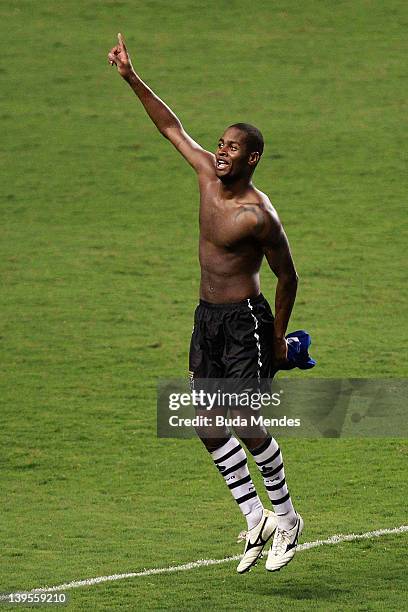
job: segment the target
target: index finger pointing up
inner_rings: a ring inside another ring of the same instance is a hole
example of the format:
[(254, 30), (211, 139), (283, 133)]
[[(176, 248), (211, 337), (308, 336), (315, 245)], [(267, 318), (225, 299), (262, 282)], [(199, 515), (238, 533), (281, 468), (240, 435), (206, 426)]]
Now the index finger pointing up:
[(125, 50), (126, 50), (126, 46), (121, 33), (118, 33), (118, 41), (120, 46)]

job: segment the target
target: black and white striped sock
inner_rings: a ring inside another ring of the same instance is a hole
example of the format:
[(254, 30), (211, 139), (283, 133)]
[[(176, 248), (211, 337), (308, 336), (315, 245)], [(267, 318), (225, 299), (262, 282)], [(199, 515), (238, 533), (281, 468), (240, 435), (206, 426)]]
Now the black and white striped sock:
[(256, 449), (251, 451), (257, 465), (262, 474), (264, 482), (268, 495), (278, 519), (278, 524), (280, 528), (287, 529), (291, 528), (296, 521), (297, 517), (293, 506), (285, 479), (285, 475), (282, 455), (278, 444), (273, 437), (269, 437)]
[(224, 445), (210, 453), (216, 466), (222, 475), (235, 500), (238, 504), (247, 521), (248, 529), (250, 529), (258, 524), (262, 518), (263, 506), (261, 501), (257, 494), (248, 469), (246, 453), (237, 439), (232, 436)]

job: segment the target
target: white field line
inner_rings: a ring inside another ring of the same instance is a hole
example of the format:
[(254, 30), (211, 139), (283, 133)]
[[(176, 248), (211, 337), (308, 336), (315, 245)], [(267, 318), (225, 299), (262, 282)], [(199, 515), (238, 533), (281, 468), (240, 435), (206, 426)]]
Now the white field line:
[[(191, 570), (196, 568), (222, 564), (233, 561), (238, 561), (242, 555), (235, 555), (226, 558), (216, 559), (199, 560), (180, 565), (161, 568), (154, 568), (141, 571), (103, 576), (70, 582), (54, 586), (35, 588), (29, 592), (43, 592), (64, 591), (69, 589), (98, 584), (107, 582), (133, 578)], [(298, 545), (297, 550), (302, 551), (307, 550), (325, 545), (332, 545), (347, 542), (376, 538), (385, 535), (401, 534), (408, 531), (408, 525), (402, 525), (400, 527), (381, 529), (361, 534), (342, 534), (334, 535), (324, 540), (318, 540)], [(6, 598), (2, 594), (0, 600)]]

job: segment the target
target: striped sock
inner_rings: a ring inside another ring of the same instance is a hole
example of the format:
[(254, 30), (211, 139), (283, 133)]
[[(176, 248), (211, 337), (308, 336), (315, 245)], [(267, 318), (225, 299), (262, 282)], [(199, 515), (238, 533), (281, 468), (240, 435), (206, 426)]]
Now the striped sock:
[(213, 459), (216, 466), (222, 475), (235, 500), (238, 504), (247, 521), (248, 529), (250, 529), (258, 524), (262, 518), (263, 508), (262, 502), (258, 496), (248, 470), (246, 453), (236, 438), (231, 437), (225, 444), (211, 453)]
[(282, 455), (278, 444), (274, 438), (269, 437), (256, 449), (251, 451), (257, 465), (262, 474), (264, 482), (268, 495), (278, 519), (278, 525), (283, 529), (290, 529), (297, 520), (297, 516), (292, 503), (285, 479), (285, 475)]

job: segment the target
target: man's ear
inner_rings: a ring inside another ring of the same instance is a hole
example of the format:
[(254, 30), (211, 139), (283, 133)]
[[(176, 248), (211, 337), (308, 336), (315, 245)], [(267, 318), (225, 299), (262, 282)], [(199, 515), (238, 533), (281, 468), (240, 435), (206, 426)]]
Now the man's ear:
[(260, 156), (259, 152), (251, 152), (248, 159), (248, 164), (252, 166), (255, 166), (258, 162), (260, 158)]

